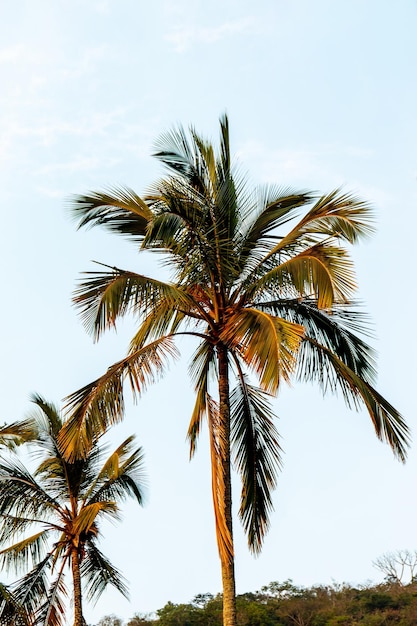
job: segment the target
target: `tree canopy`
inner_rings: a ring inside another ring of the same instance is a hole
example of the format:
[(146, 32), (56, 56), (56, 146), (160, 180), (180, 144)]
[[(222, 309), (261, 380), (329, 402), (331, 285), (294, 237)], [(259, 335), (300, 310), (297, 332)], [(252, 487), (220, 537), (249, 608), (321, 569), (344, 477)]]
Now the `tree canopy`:
[(348, 406), (366, 408), (379, 439), (387, 442), (399, 459), (404, 461), (410, 436), (400, 413), (375, 389), (376, 368), (374, 352), (364, 339), (370, 327), (354, 297), (357, 288), (349, 246), (373, 233), (373, 213), (367, 202), (337, 189), (323, 195), (271, 185), (253, 188), (232, 162), (227, 115), (220, 119), (220, 139), (218, 148), (192, 128), (187, 133), (181, 127), (160, 137), (155, 155), (168, 171), (143, 198), (127, 187), (75, 196), (71, 207), (80, 227), (100, 226), (131, 240), (140, 250), (158, 254), (171, 274), (168, 282), (109, 265), (88, 273), (73, 297), (86, 326), (97, 340), (125, 314), (133, 314), (138, 323), (127, 355), (107, 369), (103, 375), (68, 397), (69, 418), (61, 432), (60, 443), (69, 459), (81, 458), (88, 453), (93, 438), (124, 417), (123, 382), (128, 381), (134, 394), (138, 396), (164, 372), (169, 359), (178, 357), (177, 339), (184, 335), (194, 338), (196, 346), (190, 365), (196, 400), (187, 432), (192, 455), (205, 419), (209, 428), (213, 500), (218, 547), (222, 569), (225, 626), (236, 625), (232, 519), (231, 466), (233, 460), (242, 482), (239, 514), (252, 552), (258, 553), (269, 525), (273, 491), (281, 461), (281, 450), (271, 402), (281, 383), (295, 379), (315, 382), (325, 393), (339, 390)]

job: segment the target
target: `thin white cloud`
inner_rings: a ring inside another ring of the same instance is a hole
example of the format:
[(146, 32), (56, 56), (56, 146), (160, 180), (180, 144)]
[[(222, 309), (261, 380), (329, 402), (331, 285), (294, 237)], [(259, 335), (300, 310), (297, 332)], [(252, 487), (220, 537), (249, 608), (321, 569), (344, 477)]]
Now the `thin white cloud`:
[(166, 40), (173, 44), (174, 49), (178, 52), (183, 52), (198, 43), (208, 44), (212, 44), (231, 36), (242, 34), (254, 29), (255, 20), (251, 15), (234, 21), (229, 21), (219, 25), (211, 27), (189, 26), (174, 27), (173, 31), (166, 36)]

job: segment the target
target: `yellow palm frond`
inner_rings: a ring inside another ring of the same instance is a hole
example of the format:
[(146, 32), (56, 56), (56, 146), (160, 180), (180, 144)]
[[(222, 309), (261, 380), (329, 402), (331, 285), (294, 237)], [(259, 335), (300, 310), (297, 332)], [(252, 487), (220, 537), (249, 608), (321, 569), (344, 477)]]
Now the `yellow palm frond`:
[(225, 473), (225, 464), (223, 452), (224, 442), (221, 440), (225, 437), (222, 431), (218, 405), (212, 398), (208, 397), (207, 399), (211, 462), (212, 482), (212, 491), (215, 519), (215, 525), (218, 549), (222, 562), (230, 562), (233, 558), (234, 553), (232, 536), (227, 524), (225, 506), (224, 507), (226, 490)]
[(124, 410), (123, 381), (127, 379), (135, 396), (140, 396), (150, 383), (154, 382), (165, 370), (167, 358), (174, 357), (178, 354), (170, 336), (160, 339), (132, 353), (109, 368), (105, 374), (88, 385), (68, 396), (66, 407), (68, 418), (60, 431), (59, 442), (63, 453), (67, 459), (72, 461), (76, 458), (85, 458), (91, 448), (92, 444), (109, 426), (118, 422), (123, 418)]
[(192, 379), (196, 381), (195, 387), (196, 393), (196, 398), (193, 411), (187, 433), (187, 438), (190, 443), (190, 458), (195, 454), (197, 441), (200, 432), (202, 420), (208, 414), (208, 392), (209, 386), (210, 370), (214, 365), (214, 347), (207, 341), (201, 343), (192, 360), (190, 368), (190, 374)]
[(135, 438), (133, 435), (125, 440), (121, 445), (117, 447), (107, 459), (98, 475), (98, 479), (100, 480), (104, 478), (113, 480), (118, 478), (123, 472), (123, 467), (126, 460), (126, 455), (131, 451), (131, 445)]
[(115, 502), (108, 501), (104, 502), (96, 502), (89, 504), (83, 506), (76, 517), (72, 522), (71, 531), (78, 540), (80, 536), (92, 532), (96, 535), (95, 524), (96, 520), (99, 515), (104, 512), (109, 513), (114, 516), (117, 514), (118, 508)]
[(98, 339), (105, 330), (115, 326), (117, 319), (129, 313), (139, 316), (159, 307), (162, 302), (167, 310), (182, 308), (188, 310), (194, 306), (186, 292), (174, 285), (115, 267), (110, 271), (94, 272), (86, 272), (87, 279), (82, 281), (74, 293), (73, 301), (79, 310), (86, 329), (94, 334), (95, 339)]
[(255, 309), (245, 308), (230, 316), (222, 334), (221, 338), (230, 348), (238, 350), (245, 363), (257, 374), (262, 389), (273, 394), (277, 391), (281, 378), (288, 382), (295, 370), (297, 353), (304, 334), (304, 327)]
[(282, 238), (271, 251), (269, 256), (283, 250), (298, 240), (302, 239), (309, 235), (319, 235), (327, 237), (341, 238), (353, 243), (364, 237), (369, 236), (374, 231), (373, 224), (373, 213), (368, 203), (348, 193), (343, 194), (337, 189), (321, 197), (288, 234)]
[(24, 571), (30, 563), (36, 562), (43, 557), (45, 550), (45, 543), (47, 534), (45, 529), (36, 533), (21, 540), (16, 542), (0, 551), (0, 562), (3, 569), (8, 570), (13, 569), (17, 572)]
[(78, 222), (78, 227), (91, 227), (95, 225), (103, 226), (113, 232), (119, 233), (130, 237), (137, 241), (142, 238), (146, 230), (147, 226), (153, 215), (146, 202), (132, 190), (126, 187), (118, 187), (114, 186), (103, 192), (91, 192), (87, 194), (73, 197), (71, 204), (72, 215)]
[(377, 436), (381, 440), (389, 444), (394, 453), (401, 461), (405, 461), (410, 443), (410, 431), (404, 419), (398, 411), (366, 381), (349, 367), (332, 351), (307, 336), (305, 342), (307, 346), (311, 345), (315, 350), (314, 358), (310, 363), (310, 371), (304, 372), (305, 379), (320, 382), (325, 389), (328, 385), (331, 391), (336, 391), (338, 387), (342, 392), (347, 405), (357, 408), (362, 403), (368, 411)]
[(318, 309), (329, 309), (336, 303), (349, 302), (356, 288), (353, 265), (349, 256), (343, 248), (330, 245), (326, 243), (312, 246), (284, 260), (274, 267), (263, 276), (257, 278), (253, 285), (246, 288), (247, 296), (256, 301), (257, 296), (262, 297), (267, 293), (274, 297), (283, 299), (286, 297), (295, 295), (301, 299), (313, 297), (317, 302)]

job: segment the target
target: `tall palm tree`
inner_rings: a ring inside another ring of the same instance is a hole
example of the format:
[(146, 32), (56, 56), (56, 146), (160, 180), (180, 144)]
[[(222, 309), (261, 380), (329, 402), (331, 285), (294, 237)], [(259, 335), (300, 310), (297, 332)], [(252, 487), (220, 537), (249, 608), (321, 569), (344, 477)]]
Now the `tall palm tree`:
[(82, 580), (89, 600), (97, 599), (109, 583), (126, 596), (127, 588), (123, 577), (98, 548), (99, 524), (103, 519), (119, 519), (119, 503), (128, 497), (134, 497), (141, 505), (143, 498), (143, 454), (141, 448), (134, 446), (133, 437), (128, 437), (108, 458), (103, 458), (106, 448), (98, 445), (98, 438), (94, 438), (88, 454), (82, 459), (67, 461), (58, 448), (58, 439), (63, 421), (58, 409), (37, 395), (33, 399), (39, 410), (33, 418), (30, 438), (40, 462), (33, 474), (14, 456), (0, 460), (0, 545), (5, 546), (0, 552), (0, 562), (8, 570), (12, 567), (17, 571), (25, 571), (25, 575), (6, 590), (11, 594), (2, 605), (12, 625), (10, 613), (14, 606), (18, 608), (14, 616), (17, 624), (23, 623), (22, 607), (31, 626), (57, 626), (68, 623), (64, 618), (68, 594), (65, 578), (66, 569), (70, 568), (73, 588), (74, 626), (85, 626), (82, 608)]
[(225, 626), (236, 625), (231, 480), (231, 454), (242, 481), (240, 513), (251, 551), (258, 552), (268, 526), (281, 452), (270, 402), (281, 382), (296, 378), (315, 382), (325, 391), (341, 390), (349, 407), (365, 404), (379, 439), (387, 441), (399, 459), (405, 460), (409, 432), (400, 414), (374, 389), (375, 367), (373, 351), (358, 334), (367, 330), (366, 320), (352, 300), (356, 287), (351, 259), (344, 244), (353, 244), (372, 232), (372, 212), (365, 202), (338, 190), (318, 198), (311, 192), (296, 192), (272, 186), (252, 189), (231, 164), (228, 117), (220, 119), (220, 145), (218, 150), (191, 128), (188, 134), (180, 128), (162, 136), (155, 155), (169, 171), (143, 198), (125, 187), (75, 197), (71, 207), (80, 227), (102, 226), (133, 241), (141, 251), (158, 252), (172, 273), (169, 283), (109, 265), (88, 274), (75, 293), (75, 302), (88, 329), (99, 339), (105, 330), (116, 325), (117, 319), (132, 312), (139, 321), (127, 355), (109, 368), (105, 374), (67, 398), (70, 417), (63, 429), (61, 443), (70, 459), (88, 453), (91, 438), (124, 416), (123, 380), (128, 379), (134, 394), (138, 395), (163, 372), (168, 358), (177, 356), (176, 338), (184, 334), (196, 338), (197, 345), (189, 368), (195, 384), (196, 400), (188, 432), (193, 455), (204, 417), (208, 423), (211, 451), (212, 485), (217, 540), (222, 570)]

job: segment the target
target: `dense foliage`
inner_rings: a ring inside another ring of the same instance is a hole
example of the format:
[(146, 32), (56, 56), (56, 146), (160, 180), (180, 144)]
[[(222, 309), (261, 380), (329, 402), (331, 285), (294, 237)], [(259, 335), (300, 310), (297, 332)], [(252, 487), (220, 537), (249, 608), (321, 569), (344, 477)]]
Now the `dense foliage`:
[[(239, 626), (384, 626), (388, 625), (407, 626), (417, 623), (417, 582), (406, 585), (388, 583), (355, 587), (347, 584), (327, 586), (323, 585), (306, 588), (294, 585), (291, 580), (282, 583), (274, 582), (254, 593), (247, 593), (237, 596), (237, 621)], [(155, 617), (135, 615), (124, 626), (222, 626), (222, 595), (204, 594), (196, 596), (189, 604), (176, 604), (169, 602), (162, 608), (157, 611)], [(99, 621), (99, 626), (122, 626), (120, 620), (114, 616), (108, 616)]]

